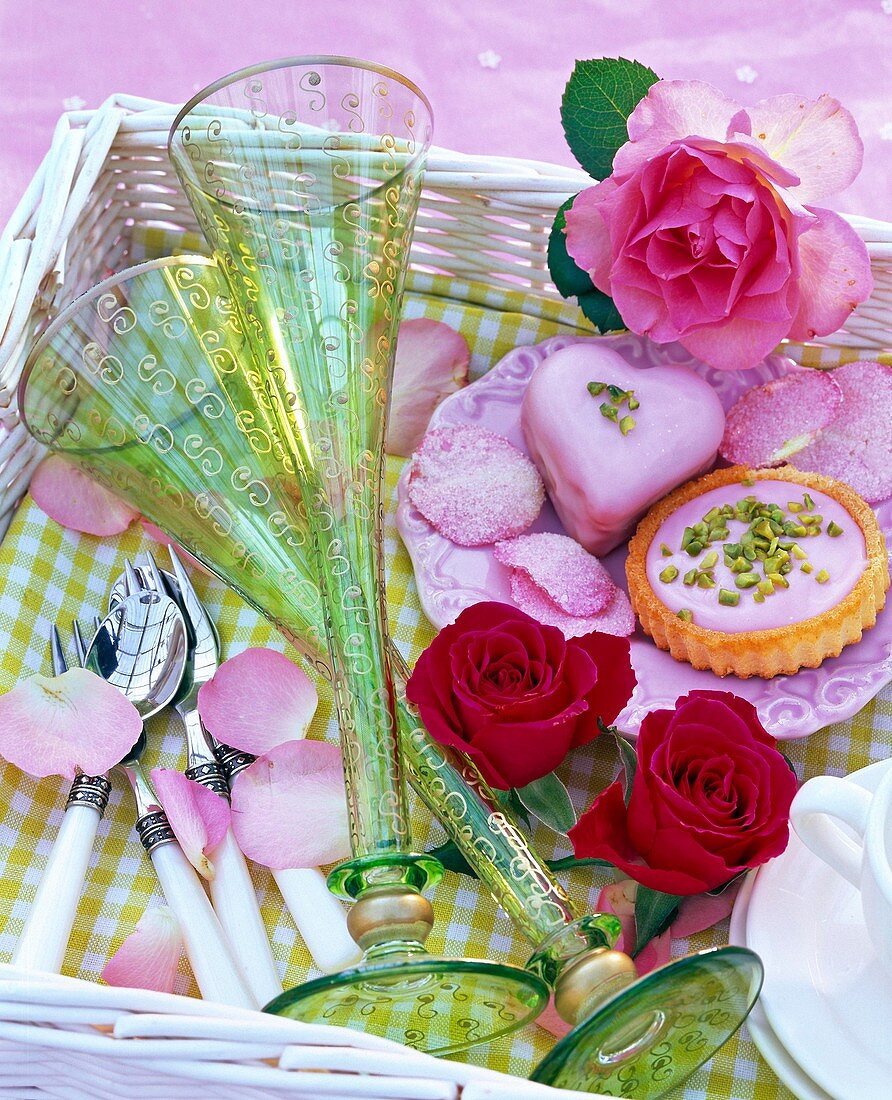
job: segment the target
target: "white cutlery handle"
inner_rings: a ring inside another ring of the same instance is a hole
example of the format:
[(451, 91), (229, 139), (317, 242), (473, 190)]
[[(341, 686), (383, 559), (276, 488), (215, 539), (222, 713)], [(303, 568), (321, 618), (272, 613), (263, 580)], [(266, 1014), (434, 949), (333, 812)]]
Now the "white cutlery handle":
[(97, 807), (83, 803), (76, 803), (69, 806), (65, 813), (22, 932), (12, 957), (12, 963), (24, 969), (59, 973), (65, 956), (101, 814)]
[(259, 908), (251, 877), (243, 855), (230, 828), (219, 845), (210, 854), (216, 874), (209, 884), (213, 906), (229, 942), (232, 955), (239, 966), (245, 981), (261, 1008), (281, 994), (283, 989), (272, 954), (266, 929)]
[(324, 876), (316, 868), (296, 868), (271, 871), (291, 915), (318, 967), (325, 973), (333, 973), (359, 962), (362, 952), (348, 932), (344, 908), (328, 889)]
[(256, 1004), (230, 954), (230, 949), (223, 930), (197, 875), (177, 843), (169, 842), (157, 846), (149, 853), (168, 904), (179, 920), (188, 958), (203, 998), (210, 1001), (247, 1008), (257, 1008)]

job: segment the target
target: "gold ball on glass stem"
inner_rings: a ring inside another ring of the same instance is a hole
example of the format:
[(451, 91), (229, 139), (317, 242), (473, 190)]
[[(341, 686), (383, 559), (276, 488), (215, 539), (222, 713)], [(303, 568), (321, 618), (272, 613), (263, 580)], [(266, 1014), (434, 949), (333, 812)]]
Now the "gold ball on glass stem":
[(434, 915), (430, 902), (422, 894), (403, 888), (378, 887), (370, 889), (357, 900), (348, 914), (347, 923), (350, 934), (363, 951), (381, 942), (394, 941), (413, 941), (419, 944), (424, 943), (433, 927)]
[(565, 1021), (575, 1025), (590, 1014), (599, 1003), (609, 998), (637, 979), (637, 972), (634, 961), (625, 953), (604, 948), (600, 948), (582, 956), (561, 974), (555, 986), (554, 1001), (556, 1010)]

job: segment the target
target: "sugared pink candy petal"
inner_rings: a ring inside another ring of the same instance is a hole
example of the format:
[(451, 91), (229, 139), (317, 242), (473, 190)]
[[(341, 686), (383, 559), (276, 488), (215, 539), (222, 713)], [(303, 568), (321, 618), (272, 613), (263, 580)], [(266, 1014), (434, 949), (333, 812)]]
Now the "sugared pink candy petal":
[(166, 907), (158, 907), (144, 912), (134, 930), (122, 943), (102, 971), (101, 978), (110, 986), (146, 989), (171, 994), (175, 987), (178, 964), (184, 950), (181, 930), (175, 914)]
[(109, 536), (122, 533), (138, 515), (132, 508), (70, 462), (58, 455), (49, 455), (36, 469), (31, 479), (30, 492), (35, 502), (51, 518), (66, 528), (97, 536)]
[(877, 503), (892, 495), (892, 368), (872, 361), (860, 361), (843, 366), (833, 371), (833, 377), (842, 392), (843, 401), (835, 419), (810, 446), (796, 454), (792, 464), (803, 470), (820, 473), (846, 482), (868, 502)]
[(502, 436), (475, 426), (462, 425), (435, 429), (427, 433), (420, 448), (413, 457), (408, 484), (409, 497), (415, 507), (439, 532), (456, 544), (466, 546), (486, 545), (516, 536), (526, 530), (538, 516), (544, 500), (544, 486), (537, 470), (527, 457)]
[(78, 768), (89, 775), (101, 775), (122, 759), (137, 741), (142, 731), (142, 720), (137, 710), (122, 693), (92, 672), (79, 668), (73, 668), (56, 677), (34, 675), (0, 697), (0, 756), (34, 778), (58, 775), (73, 779)]
[(727, 462), (759, 467), (775, 465), (788, 459), (809, 445), (836, 416), (843, 402), (843, 391), (830, 374), (812, 369), (796, 369), (784, 376), (748, 390), (728, 412), (720, 452)]
[(522, 610), (545, 625), (555, 626), (563, 632), (566, 638), (578, 637), (596, 631), (620, 637), (626, 637), (633, 633), (635, 628), (635, 619), (628, 596), (618, 587), (606, 607), (596, 615), (583, 617), (569, 615), (556, 604), (547, 593), (525, 573), (515, 569), (511, 576), (511, 593), (514, 603)]
[(581, 617), (593, 615), (605, 609), (615, 595), (616, 587), (609, 574), (599, 560), (568, 536), (552, 533), (537, 533), (499, 542), (494, 549), (494, 556), (502, 564), (525, 573), (544, 590), (557, 606), (569, 615)]
[(239, 775), (232, 792), (232, 820), (235, 836), (244, 854), (254, 861), (273, 869), (316, 866), (342, 860), (350, 854), (350, 841), (341, 752), (334, 744), (312, 740), (286, 742), (262, 755)]
[(226, 799), (175, 770), (156, 768), (150, 773), (157, 794), (183, 852), (202, 877), (212, 881), (215, 871), (210, 856), (226, 834), (231, 820), (230, 809)]
[(302, 669), (280, 652), (264, 648), (249, 648), (222, 663), (212, 679), (201, 687), (198, 697), (199, 712), (206, 728), (219, 742), (257, 756), (285, 742), (304, 737), (318, 705), (318, 695), (314, 684)]
[(387, 425), (386, 451), (390, 454), (408, 457), (420, 444), (434, 410), (446, 396), (467, 385), (470, 356), (470, 349), (464, 337), (443, 322), (421, 318), (401, 322), (394, 369), (392, 398)]

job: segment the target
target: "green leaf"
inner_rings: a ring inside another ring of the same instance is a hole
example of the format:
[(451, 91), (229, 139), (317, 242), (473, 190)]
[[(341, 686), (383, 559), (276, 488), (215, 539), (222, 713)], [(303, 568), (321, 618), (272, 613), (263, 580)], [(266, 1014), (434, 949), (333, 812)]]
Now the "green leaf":
[(652, 939), (666, 930), (675, 918), (682, 898), (650, 889), (639, 884), (635, 901), (636, 942), (632, 957), (636, 957)]
[(564, 298), (576, 297), (581, 310), (600, 332), (606, 332), (624, 328), (624, 322), (611, 298), (595, 287), (588, 273), (579, 267), (567, 251), (565, 233), (566, 215), (576, 196), (563, 202), (556, 215), (549, 239), (547, 257), (550, 274), (557, 289)]
[(573, 856), (568, 856), (546, 861), (547, 865), (553, 871), (558, 871), (571, 870), (587, 866), (594, 866), (606, 868), (613, 868), (614, 865), (607, 861), (599, 858), (589, 857), (577, 858)]
[(524, 787), (516, 790), (517, 797), (527, 810), (556, 832), (566, 835), (576, 822), (576, 815), (567, 789), (554, 773), (550, 773)]
[(532, 826), (529, 814), (526, 808), (519, 798), (514, 788), (509, 788), (508, 790), (495, 792), (497, 800), (501, 802), (509, 811), (513, 816), (522, 822), (529, 830)]
[(621, 58), (603, 58), (592, 60), (577, 61), (562, 98), (561, 117), (567, 142), (579, 164), (598, 181), (611, 175), (613, 159), (617, 150), (628, 140), (627, 119), (636, 105), (659, 78), (651, 69), (637, 62)]
[(624, 802), (628, 805), (637, 768), (637, 756), (634, 746), (620, 734), (616, 726), (606, 726), (599, 718), (599, 725), (602, 733), (611, 735), (614, 739), (620, 754), (624, 778)]

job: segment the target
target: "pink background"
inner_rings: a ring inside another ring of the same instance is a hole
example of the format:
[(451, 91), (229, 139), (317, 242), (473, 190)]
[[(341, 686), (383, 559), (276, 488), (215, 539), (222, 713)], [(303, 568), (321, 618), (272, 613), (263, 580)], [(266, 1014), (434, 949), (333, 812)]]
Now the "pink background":
[[(840, 209), (892, 220), (889, 172), (892, 159), (891, 0), (469, 0), (37, 0), (0, 0), (0, 225), (6, 219), (49, 144), (54, 123), (68, 100), (93, 108), (112, 92), (126, 92), (180, 103), (219, 75), (255, 62), (301, 53), (344, 53), (388, 64), (419, 82), (434, 104), (436, 143), (461, 150), (573, 163), (563, 141), (559, 118), (559, 99), (575, 58), (622, 54), (648, 64), (664, 78), (705, 78), (746, 104), (786, 90), (814, 96), (826, 91), (838, 97), (856, 116), (867, 151), (861, 177), (835, 204)], [(489, 50), (500, 58), (496, 68), (484, 67), (477, 56)]]

